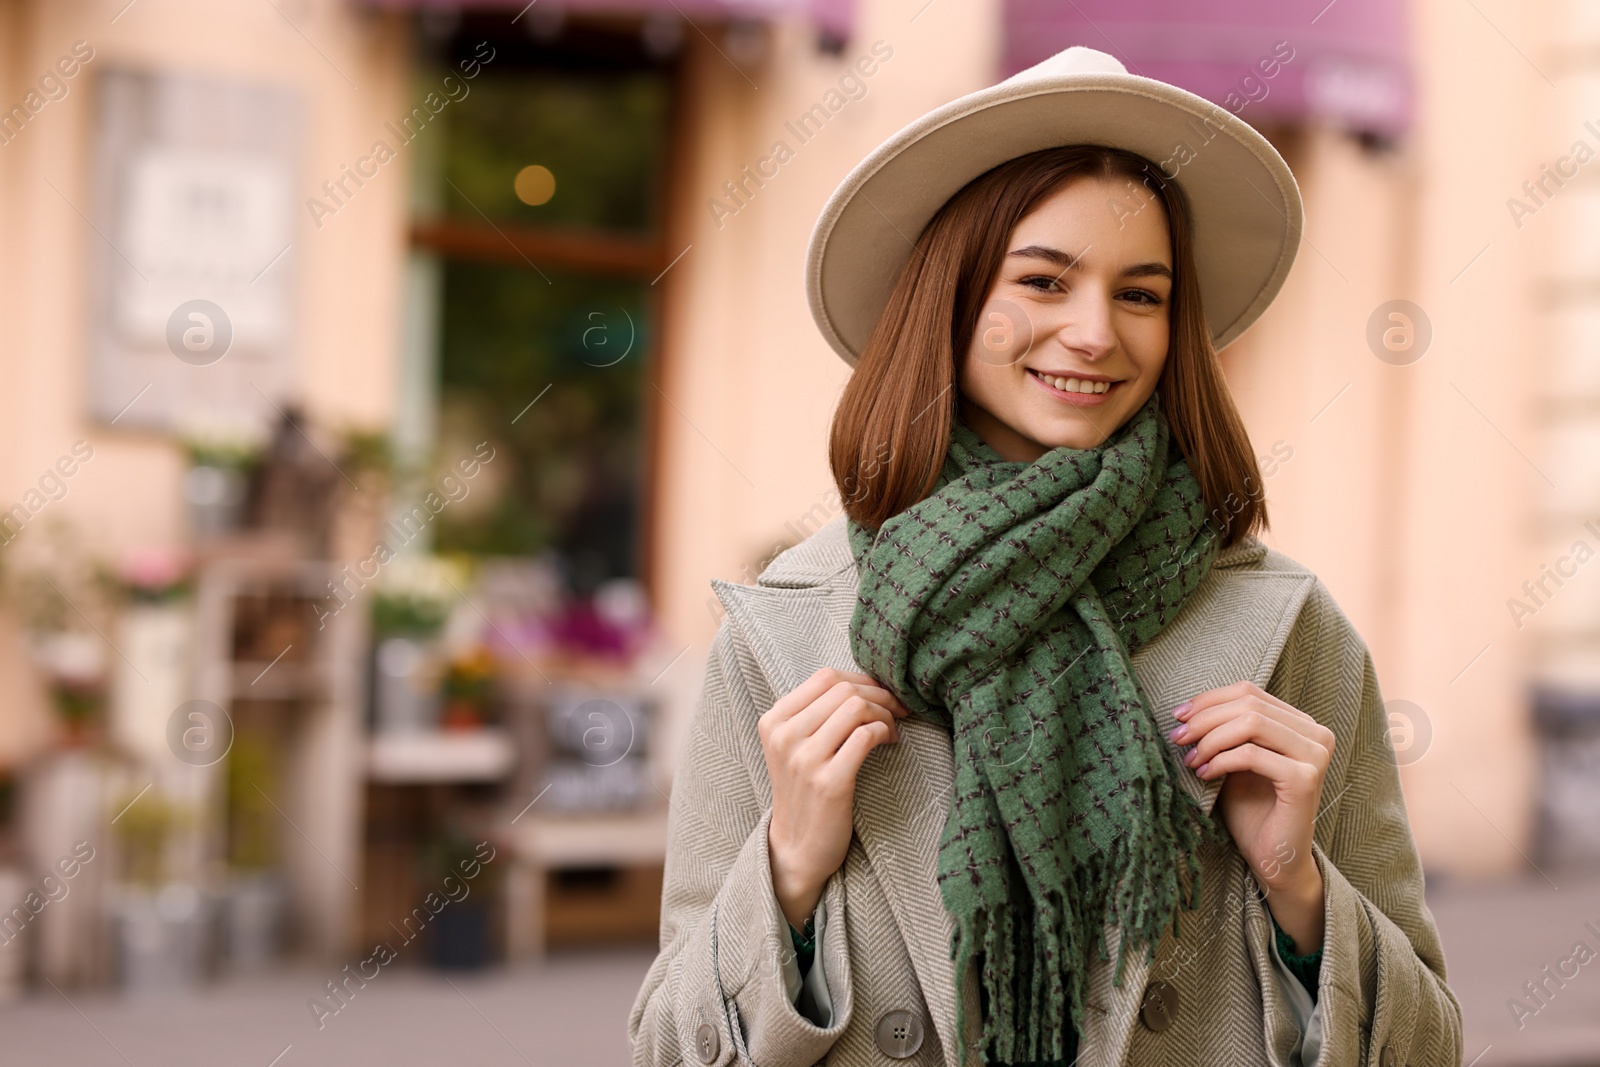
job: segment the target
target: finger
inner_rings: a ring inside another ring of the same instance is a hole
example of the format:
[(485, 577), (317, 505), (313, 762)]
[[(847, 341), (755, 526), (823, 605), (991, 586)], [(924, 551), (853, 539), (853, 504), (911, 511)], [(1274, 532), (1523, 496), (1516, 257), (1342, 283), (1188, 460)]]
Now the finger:
[(885, 690), (874, 686), (866, 686), (851, 682), (841, 682), (789, 720), (788, 727), (798, 737), (804, 738), (812, 735), (847, 702), (854, 698), (860, 698), (880, 707), (891, 717), (898, 717), (893, 710), (892, 699)]
[[(856, 672), (848, 672), (830, 668), (822, 668), (775, 702), (771, 709), (760, 718), (763, 731), (768, 732), (798, 715), (830, 690), (842, 685), (866, 685), (877, 690), (883, 702), (892, 707), (899, 707), (906, 714), (910, 714), (888, 689), (878, 686), (869, 676)], [(802, 732), (807, 734), (814, 728), (814, 724)]]
[[(1237, 731), (1241, 728), (1261, 734), (1258, 740), (1282, 737), (1281, 732), (1315, 743), (1320, 741), (1321, 728), (1312, 723), (1303, 723), (1287, 715), (1275, 705), (1250, 697), (1243, 697), (1207, 709), (1170, 732), (1169, 739), (1180, 745), (1198, 745), (1211, 735), (1222, 730), (1232, 731), (1229, 736), (1238, 739)], [(1293, 755), (1305, 755), (1309, 750), (1298, 748), (1284, 750)]]
[(806, 755), (812, 759), (831, 759), (854, 730), (870, 722), (879, 721), (888, 725), (892, 739), (898, 739), (899, 733), (891, 711), (858, 695), (845, 701), (819, 725), (804, 746), (810, 750)]
[(1299, 719), (1309, 723), (1316, 723), (1314, 718), (1248, 680), (1242, 680), (1229, 685), (1202, 692), (1191, 699), (1189, 708), (1177, 716), (1182, 721), (1191, 720), (1205, 709), (1238, 700), (1253, 697), (1279, 708), (1289, 719)]
[(1205, 732), (1185, 759), (1186, 766), (1198, 767), (1222, 751), (1252, 742), (1296, 760), (1312, 763), (1320, 767), (1327, 765), (1328, 753), (1321, 745), (1268, 714), (1258, 710), (1249, 710), (1226, 721)]
[(762, 732), (763, 743), (775, 751), (782, 752), (791, 751), (808, 739), (820, 721), (855, 694), (853, 683), (839, 682), (817, 695), (808, 705), (788, 718), (765, 723)]
[(844, 684), (850, 685), (855, 693), (883, 707), (896, 717), (903, 717), (909, 715), (909, 711), (889, 689), (871, 682), (861, 683), (852, 681)]
[(1196, 770), (1197, 776), (1208, 781), (1234, 773), (1248, 771), (1272, 781), (1281, 794), (1298, 797), (1312, 795), (1317, 791), (1319, 774), (1314, 767), (1252, 743), (1248, 743), (1223, 751)]
[(1178, 727), (1168, 737), (1179, 745), (1193, 745), (1210, 731), (1229, 721), (1254, 714), (1269, 718), (1332, 751), (1332, 733), (1309, 716), (1279, 702), (1264, 700), (1252, 693), (1209, 706), (1187, 714)]
[(853, 671), (838, 671), (837, 673), (842, 679), (853, 683), (857, 685), (875, 690), (885, 698), (879, 702), (901, 714), (909, 714), (909, 710), (889, 688), (867, 674)]
[(866, 679), (861, 685), (882, 694), (885, 699), (880, 701), (896, 715), (901, 717), (910, 716), (910, 710), (891, 689), (867, 676), (863, 675), (859, 677)]
[(837, 671), (838, 676), (843, 680), (862, 686), (875, 689), (880, 691), (887, 697), (886, 704), (909, 714), (909, 710), (902, 704), (892, 691), (871, 676), (864, 673), (853, 671)]
[(776, 701), (768, 713), (774, 723), (785, 722), (807, 707), (829, 690), (842, 682), (859, 680), (851, 678), (844, 672), (829, 668), (821, 668), (800, 684)]
[(828, 778), (833, 786), (842, 791), (847, 787), (851, 789), (867, 756), (877, 747), (892, 740), (889, 732), (892, 728), (889, 724), (881, 722), (871, 722), (854, 729), (840, 746), (833, 758), (828, 761), (821, 773)]

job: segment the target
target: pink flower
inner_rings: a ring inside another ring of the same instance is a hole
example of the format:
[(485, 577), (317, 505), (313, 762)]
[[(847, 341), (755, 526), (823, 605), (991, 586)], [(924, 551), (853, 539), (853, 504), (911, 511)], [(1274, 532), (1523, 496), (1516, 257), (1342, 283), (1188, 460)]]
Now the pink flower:
[(120, 561), (117, 570), (118, 579), (131, 591), (152, 594), (163, 593), (185, 581), (190, 572), (191, 560), (184, 550), (172, 548), (146, 548), (131, 552)]

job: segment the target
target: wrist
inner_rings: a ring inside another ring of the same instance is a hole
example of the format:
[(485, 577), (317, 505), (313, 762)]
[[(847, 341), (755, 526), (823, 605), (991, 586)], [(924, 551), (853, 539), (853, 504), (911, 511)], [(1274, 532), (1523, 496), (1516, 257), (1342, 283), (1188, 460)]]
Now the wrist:
[(780, 910), (789, 924), (797, 930), (802, 930), (821, 897), (821, 886), (800, 874), (791, 870), (780, 849), (772, 840), (769, 829), (769, 860), (773, 890)]
[(1294, 952), (1300, 956), (1312, 955), (1323, 946), (1325, 934), (1325, 909), (1324, 886), (1320, 870), (1313, 863), (1306, 878), (1290, 885), (1268, 890), (1267, 905), (1272, 919), (1294, 942)]

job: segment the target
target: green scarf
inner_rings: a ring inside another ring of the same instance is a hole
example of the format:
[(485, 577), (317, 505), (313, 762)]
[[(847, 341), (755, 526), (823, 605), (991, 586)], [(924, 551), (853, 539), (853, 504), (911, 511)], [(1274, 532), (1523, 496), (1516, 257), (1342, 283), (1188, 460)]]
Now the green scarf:
[[(1154, 950), (1188, 886), (1187, 908), (1198, 904), (1198, 847), (1219, 832), (1178, 784), (1128, 655), (1163, 630), (1209, 571), (1222, 539), (1206, 522), (1207, 503), (1154, 395), (1101, 445), (1086, 450), (1058, 447), (1031, 464), (1003, 460), (958, 420), (936, 491), (885, 523), (876, 537), (852, 520), (848, 534), (862, 573), (850, 639), (856, 661), (913, 711), (953, 732), (955, 789), (940, 843), (938, 877), (942, 899), (958, 925), (951, 949), (958, 977), (979, 956), (989, 1054), (1006, 1063), (1065, 1058), (1082, 1032), (1085, 985), (1092, 951), (1108, 960), (1104, 924), (1121, 926), (1115, 982), (1130, 944)], [(967, 1023), (958, 1016), (959, 1045), (965, 1063)]]

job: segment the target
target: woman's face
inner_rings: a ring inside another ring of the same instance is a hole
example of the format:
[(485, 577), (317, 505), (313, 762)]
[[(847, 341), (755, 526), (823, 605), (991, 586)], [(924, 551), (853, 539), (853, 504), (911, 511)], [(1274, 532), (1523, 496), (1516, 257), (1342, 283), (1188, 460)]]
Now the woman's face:
[(1005, 459), (1030, 463), (1056, 447), (1093, 448), (1105, 440), (1143, 405), (1157, 385), (1168, 352), (1172, 270), (1168, 226), (1160, 199), (1138, 182), (1079, 177), (1056, 191), (1017, 224), (960, 368), (961, 411), (966, 422)]

